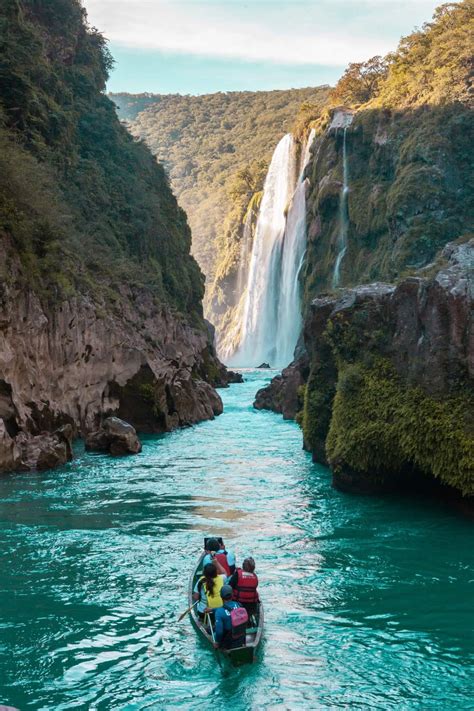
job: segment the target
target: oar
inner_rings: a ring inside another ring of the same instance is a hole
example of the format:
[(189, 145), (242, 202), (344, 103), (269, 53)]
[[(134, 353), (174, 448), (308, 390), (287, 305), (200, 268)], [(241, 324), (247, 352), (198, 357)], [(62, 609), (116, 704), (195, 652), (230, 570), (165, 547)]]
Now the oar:
[(196, 600), (189, 608), (182, 613), (178, 619), (178, 623), (179, 622), (189, 613), (190, 613), (193, 608), (199, 601), (200, 600)]
[[(212, 623), (211, 617), (208, 613), (208, 618), (211, 634), (212, 639), (214, 644), (215, 644), (215, 637), (213, 628)], [(220, 657), (218, 650), (214, 647), (217, 659), (219, 665), (221, 670), (222, 670), (222, 665)]]

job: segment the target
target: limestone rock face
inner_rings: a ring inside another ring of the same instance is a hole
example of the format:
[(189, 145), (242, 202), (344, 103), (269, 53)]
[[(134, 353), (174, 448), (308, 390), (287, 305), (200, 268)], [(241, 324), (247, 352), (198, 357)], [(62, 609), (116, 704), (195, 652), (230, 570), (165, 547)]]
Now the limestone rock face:
[(296, 360), (283, 370), (281, 374), (272, 379), (271, 383), (257, 392), (254, 407), (259, 410), (271, 410), (282, 414), (284, 419), (294, 419), (299, 411), (301, 411), (303, 404), (301, 390), (305, 383), (308, 372), (308, 360), (306, 355)]
[(50, 434), (46, 432), (36, 435), (31, 435), (25, 432), (20, 432), (15, 439), (15, 445), (19, 448), (20, 456), (20, 460), (14, 468), (25, 470), (44, 470), (54, 468), (62, 465), (72, 460), (73, 456), (72, 449), (72, 442), (73, 430), (71, 425), (67, 425)]
[(447, 499), (454, 493), (471, 499), (474, 491), (474, 440), (474, 331), (473, 314), (474, 280), (474, 241), (447, 244), (436, 263), (395, 285), (377, 282), (318, 297), (312, 301), (304, 326), (305, 353), (256, 395), (255, 408), (272, 410), (293, 418), (303, 407), (301, 392), (304, 388), (304, 411), (298, 418), (303, 426), (305, 448), (312, 452), (313, 459), (332, 467), (334, 485), (345, 490), (361, 493), (392, 491), (405, 487), (422, 488), (441, 482), (444, 487), (442, 497)]
[(344, 290), (338, 296), (322, 297), (313, 300), (305, 328), (305, 340), (311, 368), (307, 386), (304, 425), (306, 445), (316, 461), (327, 461), (334, 472), (334, 483), (340, 488), (364, 493), (418, 485), (422, 478), (433, 477), (469, 497), (474, 491), (474, 442), (473, 438), (474, 348), (473, 301), (474, 291), (474, 240), (461, 244), (449, 244), (442, 252), (438, 266), (434, 265), (423, 275), (405, 278), (397, 286), (377, 283)]
[(6, 238), (0, 241), (11, 266), (8, 280), (0, 280), (0, 471), (14, 469), (21, 465), (27, 468), (69, 458), (64, 443), (56, 445), (49, 441), (47, 449), (57, 451), (49, 457), (39, 445), (39, 437), (50, 436), (64, 424), (69, 424), (75, 436), (97, 430), (104, 417), (116, 415), (141, 431), (159, 433), (213, 418), (222, 412), (222, 402), (214, 387), (228, 385), (226, 369), (217, 359), (212, 341), (205, 327), (191, 326), (188, 320), (163, 305), (157, 306), (149, 292), (121, 286), (114, 304), (99, 303), (86, 295), (77, 295), (53, 305), (43, 303), (37, 295), (25, 288), (20, 278), (21, 269)]
[(102, 427), (98, 430), (87, 435), (85, 439), (85, 444), (86, 450), (91, 451), (107, 452), (115, 456), (119, 456), (127, 454), (136, 454), (142, 451), (142, 446), (135, 429), (128, 423), (116, 417), (110, 417), (105, 419)]

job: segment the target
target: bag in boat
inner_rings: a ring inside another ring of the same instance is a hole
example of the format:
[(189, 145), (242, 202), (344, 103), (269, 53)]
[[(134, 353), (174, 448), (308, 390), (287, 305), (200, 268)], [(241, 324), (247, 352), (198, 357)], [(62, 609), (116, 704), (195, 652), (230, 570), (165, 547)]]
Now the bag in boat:
[(241, 607), (237, 607), (232, 609), (230, 613), (231, 621), (231, 631), (232, 639), (235, 640), (245, 636), (248, 619), (248, 614), (245, 608)]

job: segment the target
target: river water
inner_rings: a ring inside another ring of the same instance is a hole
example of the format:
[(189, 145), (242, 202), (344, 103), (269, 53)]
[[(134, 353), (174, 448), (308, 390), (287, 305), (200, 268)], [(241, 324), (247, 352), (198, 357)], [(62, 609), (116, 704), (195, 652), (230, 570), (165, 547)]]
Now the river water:
[[(331, 489), (329, 472), (302, 451), (299, 427), (271, 413), (252, 410), (253, 393), (273, 374), (248, 370), (245, 383), (222, 392), (226, 413), (214, 421), (145, 441), (141, 456), (117, 459), (81, 453), (73, 463), (59, 470), (37, 474), (17, 474), (0, 478), (0, 702), (26, 709), (140, 710), (226, 708), (241, 711), (252, 709), (472, 709), (472, 607), (474, 584), (471, 524), (440, 504), (348, 496)], [(186, 606), (187, 580), (205, 534), (221, 534), (240, 559), (251, 552), (256, 560), (266, 612), (265, 639), (258, 664), (238, 669), (219, 668), (214, 652), (198, 638), (188, 619), (177, 624), (177, 617)]]

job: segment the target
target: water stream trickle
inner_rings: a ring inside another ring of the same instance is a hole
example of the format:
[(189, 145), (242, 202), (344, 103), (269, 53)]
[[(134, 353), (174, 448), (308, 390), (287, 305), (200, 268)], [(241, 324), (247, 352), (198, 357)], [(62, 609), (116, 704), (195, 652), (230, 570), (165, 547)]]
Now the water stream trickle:
[(339, 217), (339, 227), (338, 250), (333, 275), (332, 284), (333, 288), (338, 288), (340, 281), (340, 272), (341, 264), (347, 251), (348, 241), (348, 234), (349, 222), (348, 207), (349, 185), (349, 170), (347, 152), (347, 125), (345, 125), (343, 131), (343, 182), (341, 190)]

